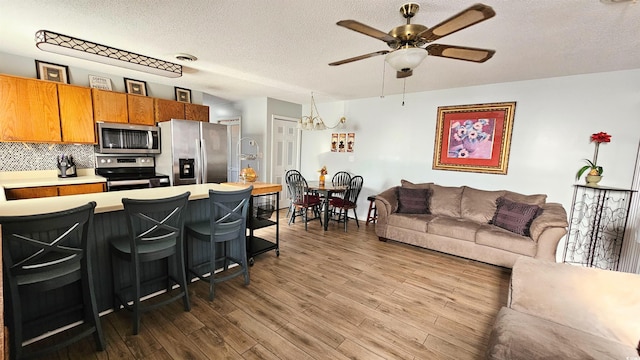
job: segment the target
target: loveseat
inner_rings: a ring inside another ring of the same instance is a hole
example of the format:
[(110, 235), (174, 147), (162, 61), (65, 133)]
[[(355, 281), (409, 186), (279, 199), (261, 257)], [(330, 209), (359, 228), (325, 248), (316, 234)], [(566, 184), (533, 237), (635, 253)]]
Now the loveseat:
[(640, 337), (640, 275), (590, 268), (567, 264), (547, 262), (529, 258), (519, 258), (512, 269), (511, 282), (507, 306), (499, 311), (490, 336), (486, 355), (488, 359), (498, 360), (517, 359), (527, 360), (532, 359), (614, 359), (618, 360), (640, 359), (637, 348)]
[(376, 195), (375, 201), (378, 214), (375, 231), (381, 241), (393, 240), (496, 265), (511, 268), (517, 259), (523, 256), (555, 261), (558, 242), (566, 234), (568, 225), (566, 211), (560, 203), (546, 203), (546, 194), (525, 195), (505, 190), (491, 191), (481, 190), (466, 186), (456, 187), (441, 186), (433, 183), (415, 184), (403, 179), (400, 186), (395, 186)]

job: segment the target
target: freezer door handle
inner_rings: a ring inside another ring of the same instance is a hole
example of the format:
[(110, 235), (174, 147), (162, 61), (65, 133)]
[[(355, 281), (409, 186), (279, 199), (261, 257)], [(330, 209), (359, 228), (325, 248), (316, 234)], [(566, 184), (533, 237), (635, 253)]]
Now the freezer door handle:
[(200, 144), (199, 139), (195, 139), (195, 153), (196, 169), (195, 174), (196, 180), (196, 184), (200, 184), (202, 183), (201, 166), (201, 161), (199, 152), (200, 146)]
[(207, 152), (203, 145), (200, 148), (202, 164), (201, 171), (201, 175), (202, 183), (206, 183), (210, 181), (207, 177), (208, 171), (208, 163)]

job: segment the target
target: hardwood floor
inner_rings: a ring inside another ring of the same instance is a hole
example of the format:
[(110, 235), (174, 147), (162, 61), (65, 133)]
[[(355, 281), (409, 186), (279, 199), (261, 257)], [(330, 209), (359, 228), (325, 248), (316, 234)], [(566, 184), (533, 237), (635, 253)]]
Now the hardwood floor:
[[(124, 310), (103, 316), (102, 323), (107, 342), (107, 350), (95, 353), (92, 338), (58, 352), (57, 359), (398, 359), (482, 359), (492, 324), (500, 307), (506, 304), (510, 270), (393, 242), (380, 242), (375, 235), (373, 225), (357, 227), (351, 220), (346, 234), (341, 224), (330, 224), (328, 232), (323, 232), (318, 221), (310, 222), (307, 233), (301, 221), (287, 227), (283, 211), (281, 215), (280, 258), (273, 251), (257, 256), (250, 271), (251, 283), (246, 288), (241, 277), (216, 285), (216, 299), (209, 303), (207, 283), (195, 282), (190, 285), (192, 310), (184, 313), (181, 300), (143, 315), (140, 334), (132, 336), (130, 314)], [(261, 229), (259, 235), (274, 240), (275, 228)]]

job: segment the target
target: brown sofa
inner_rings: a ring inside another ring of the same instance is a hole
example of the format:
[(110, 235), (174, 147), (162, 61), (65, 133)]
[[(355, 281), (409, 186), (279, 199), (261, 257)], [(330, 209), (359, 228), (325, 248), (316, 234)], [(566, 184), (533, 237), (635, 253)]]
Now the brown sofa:
[[(560, 203), (546, 203), (546, 195), (524, 195), (505, 190), (493, 191), (481, 190), (466, 186), (458, 187), (447, 187), (429, 183), (415, 184), (402, 179), (402, 184), (386, 190), (376, 196), (376, 204), (378, 215), (375, 231), (381, 241), (393, 240), (496, 265), (511, 268), (517, 259), (523, 256), (555, 261), (558, 242), (567, 233), (567, 213)], [(523, 224), (518, 211), (531, 214), (535, 213), (529, 223)], [(513, 227), (510, 220), (521, 221)], [(425, 205), (427, 208), (426, 213), (421, 211)]]
[(619, 360), (640, 358), (636, 348), (640, 338), (640, 275), (543, 261), (527, 258), (519, 258), (513, 268), (508, 303), (498, 314), (490, 336), (486, 358), (495, 360), (520, 359), (526, 360), (533, 359), (614, 359)]

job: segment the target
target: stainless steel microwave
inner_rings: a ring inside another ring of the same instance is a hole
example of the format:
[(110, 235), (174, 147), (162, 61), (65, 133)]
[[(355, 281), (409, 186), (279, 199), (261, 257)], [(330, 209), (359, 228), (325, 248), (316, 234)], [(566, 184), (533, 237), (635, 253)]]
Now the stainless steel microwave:
[(161, 152), (160, 141), (160, 131), (159, 127), (153, 126), (122, 124), (97, 122), (98, 132), (98, 152), (109, 154), (158, 154)]

